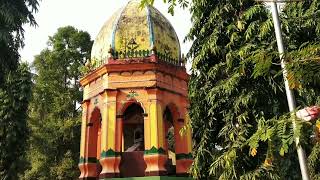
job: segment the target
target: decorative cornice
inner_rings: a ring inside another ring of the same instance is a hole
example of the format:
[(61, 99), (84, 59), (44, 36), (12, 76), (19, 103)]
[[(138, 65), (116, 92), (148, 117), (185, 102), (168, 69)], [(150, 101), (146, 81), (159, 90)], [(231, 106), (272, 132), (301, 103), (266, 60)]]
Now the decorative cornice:
[(103, 90), (105, 91), (104, 92), (114, 95), (116, 95), (118, 93), (118, 89), (114, 89), (108, 88)]
[(115, 59), (112, 59), (108, 62), (109, 64), (115, 61), (118, 61), (119, 57), (120, 59), (127, 58), (126, 60), (129, 61), (137, 62), (138, 59), (138, 62), (142, 62), (140, 61), (143, 60), (144, 57), (148, 57), (150, 54), (150, 50), (148, 49), (145, 50), (133, 50), (124, 52), (120, 51), (115, 51), (114, 54), (113, 53)]
[(149, 90), (154, 89), (158, 89), (158, 90), (170, 92), (170, 93), (178, 95), (185, 97), (188, 97), (186, 95), (175, 91), (171, 90), (170, 89), (157, 86), (153, 87), (150, 87), (144, 88), (148, 90), (149, 88)]
[(100, 67), (88, 74), (80, 80), (80, 85), (85, 86), (91, 82), (105, 74), (113, 72), (136, 71), (136, 70), (143, 71), (157, 71), (171, 75), (178, 78), (179, 79), (183, 80), (188, 81), (189, 77), (189, 76), (186, 72), (186, 71), (185, 67), (178, 66), (174, 66), (170, 64), (157, 62), (159, 63), (152, 62), (152, 58), (148, 57), (149, 58), (144, 58), (149, 62), (137, 63), (133, 63), (129, 65), (126, 65), (134, 60), (127, 61), (123, 60), (117, 60), (117, 61), (106, 64)]

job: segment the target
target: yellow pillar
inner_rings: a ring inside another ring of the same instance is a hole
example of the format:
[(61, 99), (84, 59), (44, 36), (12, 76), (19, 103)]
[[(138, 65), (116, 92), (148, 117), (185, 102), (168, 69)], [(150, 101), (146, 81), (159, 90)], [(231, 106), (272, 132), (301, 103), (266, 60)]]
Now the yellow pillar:
[(78, 164), (81, 173), (79, 179), (84, 179), (86, 176), (86, 166), (85, 168), (86, 162), (86, 156), (85, 158), (86, 151), (85, 153), (86, 147), (86, 131), (87, 127), (88, 113), (89, 108), (90, 100), (87, 100), (82, 103), (82, 120), (81, 131), (80, 148), (80, 155), (79, 166)]
[(148, 176), (160, 175), (164, 175), (167, 173), (165, 168), (165, 164), (168, 158), (164, 149), (164, 144), (165, 140), (164, 129), (163, 112), (161, 102), (161, 91), (157, 89), (148, 89), (149, 107), (147, 123), (145, 120), (145, 133), (147, 137), (149, 135), (150, 139), (146, 138), (145, 149), (145, 153), (144, 158), (147, 165), (146, 174)]
[(144, 135), (145, 149), (151, 149), (151, 132), (150, 119), (148, 115), (150, 113), (146, 113), (144, 116)]
[(116, 119), (116, 102), (114, 101), (110, 102), (108, 102), (108, 108), (107, 106), (108, 112), (108, 116), (107, 114), (108, 122), (107, 127), (108, 125), (107, 132), (107, 150), (111, 150), (115, 151), (115, 143)]
[(101, 179), (120, 176), (119, 175), (120, 173), (119, 169), (120, 159), (120, 152), (116, 150), (115, 145), (116, 147), (116, 106), (117, 94), (117, 90), (106, 90), (103, 95), (104, 103), (102, 119), (102, 138), (101, 143), (102, 143), (100, 164), (102, 165), (102, 170), (99, 177)]
[[(101, 127), (101, 151), (103, 152), (107, 150), (107, 141), (108, 125), (107, 127), (108, 123), (108, 111), (107, 104), (104, 102), (101, 109), (102, 122)], [(103, 102), (104, 101), (108, 98), (104, 97), (103, 100), (104, 98)]]

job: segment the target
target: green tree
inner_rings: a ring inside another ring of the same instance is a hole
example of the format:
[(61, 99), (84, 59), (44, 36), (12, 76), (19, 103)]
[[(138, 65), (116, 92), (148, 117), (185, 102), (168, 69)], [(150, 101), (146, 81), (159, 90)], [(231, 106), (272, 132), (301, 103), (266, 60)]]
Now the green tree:
[(30, 97), (31, 85), (31, 75), (28, 68), (28, 65), (19, 63), (19, 59), (20, 57), (18, 51), (23, 45), (24, 35), (23, 25), (27, 24), (36, 25), (33, 15), (37, 10), (38, 6), (38, 0), (2, 0), (0, 3), (0, 125), (0, 179), (16, 179), (18, 172), (22, 168), (25, 145), (27, 134), (26, 120), (27, 116), (26, 113)]
[[(298, 130), (294, 131), (292, 127), (292, 119), (287, 115), (288, 109), (284, 92), (277, 50), (270, 14), (264, 5), (251, 1), (210, 1), (202, 2), (194, 1), (191, 7), (194, 25), (187, 38), (195, 41), (189, 55), (193, 58), (193, 70), (190, 83), (191, 115), (194, 138), (196, 143), (195, 160), (193, 168), (193, 175), (199, 178), (206, 177), (225, 179), (301, 179), (296, 152), (294, 146), (294, 137), (300, 136), (308, 154), (319, 154), (310, 137), (314, 133), (308, 124), (298, 122)], [(291, 59), (290, 63), (301, 65), (299, 58), (306, 59), (319, 55), (317, 42), (319, 33), (317, 32), (318, 22), (314, 20), (310, 14), (317, 14), (319, 10), (318, 1), (309, 1), (285, 5), (282, 15), (284, 33), (287, 49), (287, 60)], [(296, 89), (296, 95), (299, 105), (311, 105), (317, 103), (319, 98), (318, 89), (319, 81), (300, 77), (299, 81), (307, 82), (311, 80), (314, 84), (313, 86), (309, 83), (302, 86), (296, 81), (291, 70), (289, 76), (291, 87)], [(318, 166), (309, 167), (314, 176)], [(320, 164), (315, 160), (313, 164)]]
[[(311, 138), (314, 133), (312, 125), (294, 120), (289, 116), (283, 83), (271, 16), (265, 5), (252, 0), (232, 1), (201, 0), (199, 1), (191, 1), (190, 6), (193, 25), (187, 37), (193, 44), (188, 56), (192, 59), (192, 71), (189, 88), (191, 126), (193, 130), (194, 150), (194, 162), (191, 172), (193, 176), (200, 179), (301, 179), (294, 141), (295, 136), (301, 136), (301, 141), (307, 152), (310, 171), (313, 179), (319, 178), (319, 143), (314, 143)], [(315, 0), (286, 4), (281, 15), (284, 30), (283, 34), (287, 48), (286, 59), (288, 64), (290, 85), (295, 91), (298, 105), (303, 106), (319, 104), (319, 32), (320, 28), (319, 19), (319, 1)], [(291, 121), (296, 121), (298, 126), (297, 130), (293, 130)], [(143, 3), (153, 3), (153, 1), (144, 0)]]
[(263, 162), (274, 157), (268, 153), (268, 144), (264, 142), (259, 144), (259, 153), (255, 155), (254, 148), (251, 154), (247, 141), (256, 131), (260, 120), (265, 119), (270, 119), (287, 111), (286, 99), (283, 90), (281, 77), (274, 77), (281, 68), (272, 64), (276, 57), (274, 51), (276, 47), (275, 39), (272, 32), (267, 31), (273, 27), (269, 12), (263, 4), (248, 0), (246, 1), (193, 1), (191, 8), (192, 16), (194, 24), (188, 36), (189, 39), (194, 41), (189, 54), (193, 59), (192, 72), (189, 88), (189, 97), (191, 101), (190, 116), (192, 120), (192, 124), (196, 149), (195, 154), (195, 161), (192, 171), (193, 175), (198, 178), (231, 179), (252, 179), (256, 178), (273, 179), (279, 177), (278, 173), (270, 173), (272, 166), (265, 166)]
[(24, 32), (23, 25), (28, 23), (34, 26), (37, 25), (33, 16), (33, 13), (37, 11), (38, 5), (38, 0), (1, 0), (0, 3), (0, 86), (3, 82), (5, 77), (4, 77), (8, 70), (15, 70), (18, 66), (18, 61), (20, 57), (18, 51), (24, 44), (23, 42), (24, 36)]
[(30, 162), (29, 169), (25, 172), (24, 179), (74, 179), (79, 175), (79, 171), (77, 167), (79, 154), (81, 112), (79, 108), (82, 98), (82, 94), (79, 83), (80, 75), (79, 68), (84, 65), (88, 58), (89, 60), (92, 43), (90, 36), (87, 32), (80, 31), (70, 26), (58, 28), (57, 34), (49, 38), (48, 48), (43, 50), (36, 58), (33, 65), (37, 74), (34, 79), (35, 83), (33, 90), (33, 98), (30, 107), (30, 117), (29, 126), (31, 130), (31, 136), (29, 141), (28, 158)]
[(20, 163), (23, 163), (23, 156), (25, 152), (26, 143), (26, 139), (28, 132), (26, 118), (27, 120), (27, 110), (29, 102), (31, 95), (31, 88), (32, 84), (31, 79), (31, 74), (29, 68), (27, 64), (21, 64), (18, 69), (7, 74), (6, 78), (3, 84), (0, 88), (0, 150), (1, 148), (0, 155), (0, 176), (2, 180), (11, 179), (17, 179), (17, 173), (23, 168)]
[[(171, 13), (169, 14), (174, 15), (174, 9), (177, 5), (178, 4), (183, 8), (187, 8), (189, 4), (189, 0), (163, 0), (164, 3), (168, 3), (169, 7), (168, 8), (168, 13)], [(149, 4), (154, 4), (154, 1), (156, 0), (141, 0), (141, 7), (145, 6)]]

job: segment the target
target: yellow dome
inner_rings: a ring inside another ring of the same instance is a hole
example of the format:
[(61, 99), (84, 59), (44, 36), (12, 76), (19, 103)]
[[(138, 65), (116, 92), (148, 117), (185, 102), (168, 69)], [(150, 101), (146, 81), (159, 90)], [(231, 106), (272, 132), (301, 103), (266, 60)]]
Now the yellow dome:
[(112, 47), (114, 57), (118, 59), (146, 57), (150, 55), (152, 47), (155, 47), (158, 56), (160, 60), (165, 60), (177, 65), (180, 60), (180, 46), (178, 38), (174, 29), (170, 23), (158, 10), (151, 6), (147, 6), (144, 8), (140, 8), (140, 2), (134, 0), (128, 2), (128, 4), (119, 10), (104, 24), (94, 42), (91, 54), (91, 59), (96, 62), (96, 67), (109, 62), (107, 62), (110, 55), (109, 51)]

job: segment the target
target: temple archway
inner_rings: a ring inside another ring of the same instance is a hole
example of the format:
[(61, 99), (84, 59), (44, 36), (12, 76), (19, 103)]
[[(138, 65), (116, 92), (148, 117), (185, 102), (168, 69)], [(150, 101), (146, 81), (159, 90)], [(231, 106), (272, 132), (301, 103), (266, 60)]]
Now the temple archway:
[[(101, 166), (99, 162), (101, 150), (100, 144), (101, 146), (101, 123), (102, 119), (100, 111), (100, 109), (96, 108), (95, 108), (91, 114), (91, 116), (88, 124), (87, 125), (88, 130), (87, 139), (87, 151), (86, 151), (88, 159), (87, 161), (90, 163), (97, 163), (94, 171), (96, 172), (96, 176), (98, 176), (100, 174), (101, 170)], [(93, 173), (95, 172), (90, 172)]]
[(126, 152), (140, 151), (144, 151), (144, 119), (143, 114), (144, 112), (141, 106), (135, 103), (134, 103), (129, 106), (128, 106), (123, 115), (123, 151)]
[(122, 151), (120, 167), (120, 173), (121, 177), (131, 177), (144, 176), (145, 174), (146, 165), (143, 157), (145, 145), (144, 140), (144, 110), (139, 104), (133, 103), (127, 107), (123, 114), (123, 120), (122, 147)]
[(177, 174), (176, 173), (176, 147), (178, 139), (177, 140), (178, 135), (177, 130), (178, 132), (177, 120), (179, 116), (178, 110), (176, 106), (174, 104), (170, 104), (165, 107), (165, 109), (163, 115), (165, 134), (165, 148), (167, 152), (168, 158), (168, 162), (167, 160), (166, 167), (169, 175)]

